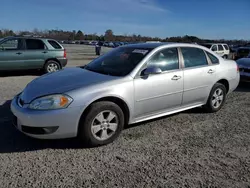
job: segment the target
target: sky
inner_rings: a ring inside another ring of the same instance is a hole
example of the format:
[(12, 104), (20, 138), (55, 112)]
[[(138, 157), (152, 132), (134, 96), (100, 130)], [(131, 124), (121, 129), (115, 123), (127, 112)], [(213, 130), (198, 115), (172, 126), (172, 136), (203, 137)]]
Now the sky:
[(47, 29), (80, 30), (87, 34), (90, 33), (104, 34), (107, 29), (112, 29), (115, 34), (139, 34), (144, 36), (159, 37), (164, 38), (174, 36), (194, 35), (201, 38), (214, 39), (241, 39), (250, 40), (250, 0), (1, 0), (0, 29), (6, 28), (16, 31), (20, 30)]

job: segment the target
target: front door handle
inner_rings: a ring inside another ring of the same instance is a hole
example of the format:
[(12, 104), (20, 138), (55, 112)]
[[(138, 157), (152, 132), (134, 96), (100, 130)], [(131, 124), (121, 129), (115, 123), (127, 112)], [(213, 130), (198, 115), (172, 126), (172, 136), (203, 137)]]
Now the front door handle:
[(172, 77), (172, 80), (177, 80), (181, 79), (181, 76), (178, 76), (176, 75)]
[(208, 74), (213, 74), (215, 71), (211, 69), (208, 71)]
[(22, 53), (21, 52), (17, 52), (16, 54), (21, 55)]
[(45, 52), (41, 52), (45, 54), (45, 53), (49, 53), (47, 51), (43, 51)]

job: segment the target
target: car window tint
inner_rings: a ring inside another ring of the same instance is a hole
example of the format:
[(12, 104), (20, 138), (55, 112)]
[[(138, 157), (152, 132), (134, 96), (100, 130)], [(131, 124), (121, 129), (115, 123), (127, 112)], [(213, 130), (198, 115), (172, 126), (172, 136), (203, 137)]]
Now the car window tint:
[(223, 45), (226, 50), (229, 50), (229, 47), (227, 45)]
[(31, 50), (41, 50), (45, 49), (45, 45), (41, 40), (33, 39), (26, 39), (26, 49)]
[(48, 40), (49, 43), (53, 48), (58, 49), (62, 49), (62, 48), (57, 42), (52, 40)]
[(213, 46), (211, 50), (213, 51), (217, 51), (217, 45), (213, 45)]
[(149, 60), (148, 65), (153, 65), (158, 67), (163, 71), (168, 71), (172, 70), (179, 69), (179, 63), (178, 52), (177, 48), (169, 48), (162, 50), (158, 52)]
[(208, 52), (206, 52), (208, 56), (212, 63), (213, 64), (218, 64), (219, 62), (219, 61), (215, 56)]
[(1, 44), (0, 45), (0, 50), (17, 50), (19, 48), (20, 40), (16, 39), (12, 39), (8, 40), (4, 42)]
[(201, 66), (209, 64), (208, 63), (206, 57), (206, 56), (203, 50), (197, 48), (189, 47), (182, 47), (181, 49), (183, 56), (184, 60), (184, 64), (186, 68), (191, 67)]
[(223, 51), (224, 50), (222, 45), (218, 45), (218, 51)]

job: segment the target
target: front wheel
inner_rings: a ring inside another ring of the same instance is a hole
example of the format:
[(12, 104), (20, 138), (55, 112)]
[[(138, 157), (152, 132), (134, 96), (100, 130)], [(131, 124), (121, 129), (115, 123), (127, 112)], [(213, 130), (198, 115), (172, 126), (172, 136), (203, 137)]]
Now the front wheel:
[(89, 145), (90, 146), (96, 146), (105, 145), (110, 143), (114, 141), (120, 134), (124, 126), (124, 116), (123, 112), (120, 107), (116, 104), (112, 102), (106, 101), (100, 101), (102, 102), (97, 102), (92, 104), (89, 109), (85, 117), (84, 116), (80, 122), (79, 129), (79, 137), (84, 143)]
[(226, 99), (226, 93), (227, 95), (226, 89), (224, 85), (219, 83), (216, 83), (213, 87), (211, 91), (206, 105), (204, 106), (207, 111), (211, 113), (216, 112), (220, 110), (224, 104)]

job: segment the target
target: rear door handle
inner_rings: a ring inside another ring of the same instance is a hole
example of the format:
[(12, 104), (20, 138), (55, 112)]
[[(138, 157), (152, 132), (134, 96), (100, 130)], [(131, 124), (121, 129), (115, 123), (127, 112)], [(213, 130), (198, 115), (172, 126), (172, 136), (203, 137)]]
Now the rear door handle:
[(172, 80), (177, 80), (181, 79), (181, 76), (174, 75), (172, 78)]
[(41, 52), (45, 54), (45, 53), (49, 53), (47, 51), (43, 51), (45, 52)]
[(17, 52), (16, 54), (21, 55), (22, 53), (21, 52)]
[(210, 74), (213, 74), (215, 71), (211, 69), (207, 72)]

